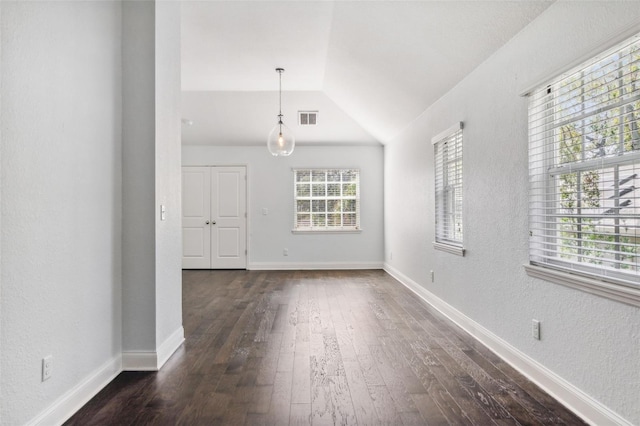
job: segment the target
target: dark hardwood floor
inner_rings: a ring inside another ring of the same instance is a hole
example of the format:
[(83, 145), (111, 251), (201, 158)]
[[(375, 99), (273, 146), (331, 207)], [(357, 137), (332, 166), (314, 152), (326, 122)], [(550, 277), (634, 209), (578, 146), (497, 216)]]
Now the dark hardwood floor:
[(391, 425), (412, 424), (516, 425), (585, 424), (578, 418), (460, 329), (421, 301), (383, 271), (183, 271), (183, 310), (186, 341), (158, 373), (124, 372), (68, 421), (67, 425), (115, 425), (148, 424), (156, 425), (327, 424)]

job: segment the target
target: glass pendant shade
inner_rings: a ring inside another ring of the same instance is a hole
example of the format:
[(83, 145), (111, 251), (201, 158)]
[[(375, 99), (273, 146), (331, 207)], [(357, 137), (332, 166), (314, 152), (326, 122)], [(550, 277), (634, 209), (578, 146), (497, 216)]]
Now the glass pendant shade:
[(295, 146), (295, 139), (291, 130), (284, 125), (282, 121), (283, 114), (282, 113), (282, 74), (285, 70), (282, 68), (275, 68), (279, 75), (279, 107), (278, 122), (268, 136), (267, 145), (269, 152), (274, 156), (288, 156), (292, 154)]
[(270, 132), (267, 143), (269, 152), (274, 156), (287, 156), (293, 153), (295, 145), (295, 139), (291, 130), (286, 126), (280, 120)]

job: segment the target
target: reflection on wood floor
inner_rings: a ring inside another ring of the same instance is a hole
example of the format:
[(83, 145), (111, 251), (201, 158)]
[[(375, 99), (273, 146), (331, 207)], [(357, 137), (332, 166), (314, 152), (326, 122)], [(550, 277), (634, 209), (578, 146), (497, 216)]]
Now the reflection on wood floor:
[(183, 271), (183, 310), (186, 341), (159, 373), (123, 373), (69, 420), (68, 425), (181, 424), (187, 425), (338, 424), (380, 425), (423, 424), (513, 425), (583, 424), (578, 418), (437, 312), (425, 304), (383, 271)]

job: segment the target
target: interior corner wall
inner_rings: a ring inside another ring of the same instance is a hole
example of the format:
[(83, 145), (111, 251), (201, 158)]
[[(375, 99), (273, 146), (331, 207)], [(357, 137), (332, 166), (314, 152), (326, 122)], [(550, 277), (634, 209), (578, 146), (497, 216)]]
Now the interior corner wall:
[[(32, 421), (96, 375), (118, 371), (121, 348), (121, 121), (122, 114), (121, 83), (121, 4), (117, 2), (42, 2), (2, 1), (1, 26), (1, 169), (2, 173), (1, 298), (0, 411), (3, 425), (20, 425)], [(46, 382), (41, 380), (42, 357), (53, 355), (52, 375)]]
[[(125, 369), (157, 369), (183, 340), (182, 319), (181, 259), (180, 112), (180, 3), (157, 1), (133, 2), (125, 1), (123, 5), (123, 278), (123, 361)], [(166, 207), (166, 221), (160, 218), (160, 205)]]
[[(640, 336), (640, 312), (638, 308), (527, 276), (523, 267), (528, 261), (528, 144), (527, 99), (520, 94), (532, 85), (553, 77), (558, 70), (590, 54), (597, 54), (599, 46), (635, 25), (639, 31), (640, 2), (572, 2), (558, 1), (421, 115), (412, 125), (385, 147), (385, 222), (386, 266), (413, 281), (480, 325), (632, 424), (640, 424)], [(464, 244), (467, 250), (465, 258), (434, 250), (434, 181), (432, 137), (459, 121), (464, 121)], [(531, 337), (531, 319), (541, 320), (543, 338), (539, 341)], [(431, 269), (436, 279), (431, 282)]]
[[(161, 1), (156, 3), (156, 25), (155, 34), (156, 56), (155, 65), (156, 85), (155, 89), (156, 121), (155, 213), (156, 233), (156, 333), (157, 345), (162, 345), (175, 335), (174, 343), (166, 343), (173, 346), (183, 339), (184, 333), (182, 327), (182, 273), (181, 268), (182, 246), (181, 201), (181, 86), (180, 19), (181, 7), (180, 2), (171, 2)], [(160, 218), (160, 205), (166, 206), (165, 221)], [(168, 347), (169, 352), (173, 352), (174, 347)]]
[[(248, 269), (313, 269), (336, 268), (381, 268), (383, 259), (383, 194), (381, 190), (383, 183), (383, 146), (310, 146), (298, 145), (290, 157), (273, 157), (265, 146), (183, 146), (183, 166), (233, 165), (248, 165)], [(293, 234), (293, 168), (360, 168), (361, 233)], [(288, 249), (288, 257), (283, 254), (284, 248)], [(267, 214), (263, 214), (263, 209), (267, 209)]]
[(155, 323), (156, 305), (155, 282), (156, 278), (155, 261), (156, 251), (155, 246), (156, 218), (155, 205), (155, 131), (155, 1), (126, 1), (122, 3), (123, 87), (123, 235), (122, 239), (123, 295), (123, 352), (154, 353), (156, 348)]

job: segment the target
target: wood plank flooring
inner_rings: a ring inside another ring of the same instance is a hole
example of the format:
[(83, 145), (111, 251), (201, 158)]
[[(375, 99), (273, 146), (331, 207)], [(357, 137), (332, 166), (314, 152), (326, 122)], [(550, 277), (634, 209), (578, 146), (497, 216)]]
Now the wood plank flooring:
[(124, 372), (68, 421), (67, 425), (218, 425), (357, 425), (514, 425), (585, 424), (578, 418), (437, 312), (422, 302), (390, 276), (381, 271), (183, 271), (183, 310), (186, 341), (158, 373)]

